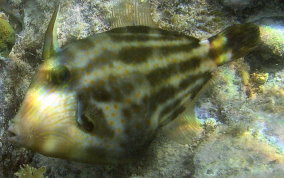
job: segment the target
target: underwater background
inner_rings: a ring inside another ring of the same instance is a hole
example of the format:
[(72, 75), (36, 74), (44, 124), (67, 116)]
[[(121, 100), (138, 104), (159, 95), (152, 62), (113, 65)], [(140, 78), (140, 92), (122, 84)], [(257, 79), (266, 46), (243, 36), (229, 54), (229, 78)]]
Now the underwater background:
[[(206, 39), (216, 34), (225, 28), (233, 24), (250, 22), (257, 24), (260, 28), (261, 36), (261, 45), (247, 56), (222, 66), (214, 74), (213, 84), (200, 96), (195, 106), (195, 112), (203, 127), (202, 133), (193, 138), (189, 138), (189, 144), (180, 144), (167, 137), (162, 129), (151, 144), (149, 148), (145, 149), (145, 156), (132, 163), (116, 165), (92, 165), (51, 158), (42, 155), (25, 149), (16, 147), (7, 140), (9, 123), (18, 110), (37, 68), (42, 62), (42, 49), (45, 31), (58, 1), (54, 0), (0, 0), (0, 167), (0, 177), (31, 177), (31, 173), (35, 177), (101, 177), (257, 177), (283, 177), (284, 173), (284, 0), (278, 0), (162, 0), (151, 0), (151, 15), (155, 23), (162, 29), (176, 31), (201, 39)], [(58, 25), (58, 35), (60, 47), (72, 41), (90, 36), (111, 29), (110, 22), (114, 17), (111, 12), (118, 1), (104, 0), (60, 0), (61, 8)]]

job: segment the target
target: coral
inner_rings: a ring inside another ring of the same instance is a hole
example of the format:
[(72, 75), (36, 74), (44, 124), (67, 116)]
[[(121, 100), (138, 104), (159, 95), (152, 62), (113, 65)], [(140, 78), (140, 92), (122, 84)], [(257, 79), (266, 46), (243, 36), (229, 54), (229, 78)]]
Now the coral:
[(19, 171), (14, 174), (20, 178), (48, 178), (44, 176), (44, 174), (46, 170), (46, 168), (44, 167), (39, 168), (35, 168), (29, 165), (26, 164), (22, 166), (21, 165), (20, 170), (17, 170)]
[(205, 130), (207, 133), (211, 133), (214, 132), (217, 126), (217, 123), (215, 119), (213, 118), (208, 118), (204, 123)]
[(253, 73), (252, 76), (252, 80), (255, 82), (257, 83), (255, 84), (262, 85), (267, 81), (269, 74), (267, 73)]
[(15, 33), (12, 27), (7, 20), (0, 18), (0, 55), (5, 56), (7, 56), (9, 53), (12, 47), (15, 42)]

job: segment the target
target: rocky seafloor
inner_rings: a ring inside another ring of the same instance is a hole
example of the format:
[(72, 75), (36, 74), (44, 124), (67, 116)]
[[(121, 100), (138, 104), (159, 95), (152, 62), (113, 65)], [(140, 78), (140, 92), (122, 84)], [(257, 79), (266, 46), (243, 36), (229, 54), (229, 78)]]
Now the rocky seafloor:
[[(148, 149), (145, 149), (145, 156), (132, 164), (110, 165), (88, 165), (44, 156), (22, 148), (17, 148), (5, 139), (10, 120), (14, 117), (22, 101), (37, 67), (43, 62), (41, 57), (44, 34), (57, 1), (37, 0), (0, 0), (0, 18), (5, 19), (15, 28), (15, 45), (1, 45), (4, 40), (3, 30), (0, 29), (0, 98), (0, 177), (18, 177), (14, 174), (25, 164), (35, 168), (45, 167), (44, 177), (66, 177), (70, 178), (85, 177), (201, 177), (283, 177), (284, 173), (284, 2), (280, 0), (166, 0), (150, 0), (153, 21), (161, 28), (178, 31), (201, 39), (205, 39), (219, 32), (227, 26), (237, 23), (252, 22), (260, 26), (262, 44), (247, 56), (220, 67), (214, 74), (214, 80), (209, 90), (205, 91), (196, 103), (195, 110), (197, 116), (203, 124), (204, 132), (190, 144), (180, 144), (170, 139), (161, 131)], [(58, 35), (60, 46), (64, 45), (73, 40), (80, 39), (106, 30), (110, 28), (108, 17), (115, 1), (107, 0), (62, 0), (58, 28)], [(10, 50), (10, 54), (1, 54), (1, 46)]]

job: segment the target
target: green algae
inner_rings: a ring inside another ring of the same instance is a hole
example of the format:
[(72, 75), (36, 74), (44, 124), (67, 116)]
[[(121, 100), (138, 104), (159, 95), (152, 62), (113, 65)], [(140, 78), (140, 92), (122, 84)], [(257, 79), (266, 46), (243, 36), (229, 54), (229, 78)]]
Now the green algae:
[(15, 173), (15, 177), (16, 176), (20, 178), (48, 178), (44, 176), (45, 171), (46, 173), (46, 168), (44, 167), (39, 168), (35, 168), (29, 165), (25, 164), (22, 166), (21, 166), (19, 171)]
[(15, 42), (15, 32), (14, 30), (7, 20), (0, 18), (0, 56), (8, 57), (6, 56), (8, 56), (11, 49)]

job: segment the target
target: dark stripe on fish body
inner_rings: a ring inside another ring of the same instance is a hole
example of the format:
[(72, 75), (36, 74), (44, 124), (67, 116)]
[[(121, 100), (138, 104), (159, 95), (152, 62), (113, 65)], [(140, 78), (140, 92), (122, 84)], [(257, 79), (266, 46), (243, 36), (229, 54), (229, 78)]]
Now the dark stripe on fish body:
[(97, 85), (93, 88), (92, 94), (93, 98), (97, 101), (103, 102), (114, 101), (123, 101), (124, 98), (132, 93), (134, 90), (135, 89), (132, 83), (131, 84), (131, 79), (127, 80), (127, 78), (125, 79), (119, 79), (113, 76), (109, 76), (107, 81), (102, 85), (101, 86)]
[[(173, 86), (169, 86), (162, 88), (153, 94), (148, 97), (147, 95), (144, 100), (148, 98), (150, 98), (151, 99), (147, 99), (151, 101), (150, 103), (161, 104), (167, 101), (168, 99), (173, 98), (178, 93), (184, 90), (190, 86), (195, 85), (194, 83), (198, 80), (204, 78), (208, 78), (206, 77), (212, 73), (208, 72), (205, 72), (207, 73), (203, 73), (195, 75), (189, 75), (186, 79), (182, 80), (177, 88)], [(144, 103), (146, 103), (145, 101)]]
[(125, 119), (128, 120), (131, 118), (131, 110), (128, 108), (126, 108), (122, 110), (122, 113)]
[[(123, 101), (123, 100), (127, 93), (123, 88), (115, 87), (110, 88), (106, 89), (106, 86), (101, 86), (103, 87), (96, 87), (93, 91), (93, 96), (94, 100), (101, 102), (119, 101)], [(129, 90), (128, 88), (125, 89)]]
[(107, 81), (107, 87), (110, 93), (111, 93), (112, 99), (114, 101), (121, 101), (127, 96), (131, 95), (135, 88), (132, 83), (135, 77), (134, 75), (130, 75), (132, 76), (127, 76), (121, 79), (120, 79), (117, 77), (113, 76), (109, 76)]
[(92, 96), (96, 101), (107, 102), (107, 101), (111, 101), (112, 99), (111, 93), (108, 91), (107, 90), (105, 87), (106, 86), (98, 86), (94, 88), (92, 92), (93, 93)]
[(202, 84), (197, 85), (191, 90), (190, 95), (191, 93), (190, 99), (194, 99), (196, 96), (201, 90), (203, 88), (205, 83), (206, 83), (212, 78), (212, 74), (210, 72), (210, 76), (207, 76), (204, 81), (205, 82), (200, 83)]
[(176, 88), (172, 86), (170, 86), (162, 88), (155, 93), (149, 96), (149, 99), (150, 103), (155, 103), (155, 105), (157, 104), (161, 104), (167, 101), (168, 99), (173, 98), (177, 91), (177, 89)]
[(199, 47), (199, 40), (197, 41), (187, 41), (189, 42), (188, 44), (176, 45), (160, 47), (157, 48), (157, 51), (163, 56), (165, 56), (181, 52), (185, 52), (190, 53), (191, 50), (196, 48)]
[(126, 63), (140, 63), (146, 61), (151, 55), (152, 57), (153, 47), (125, 47), (120, 50), (118, 55), (118, 59)]
[(180, 83), (178, 87), (170, 86), (169, 86), (162, 88), (151, 95), (150, 96), (146, 96), (143, 98), (143, 102), (145, 105), (149, 105), (149, 108), (151, 112), (154, 112), (158, 105), (162, 104), (166, 102), (172, 98), (174, 98), (177, 94), (178, 93), (186, 89), (191, 86), (194, 88), (196, 84), (194, 84), (197, 80), (205, 78), (211, 73), (209, 72), (205, 73), (204, 73), (196, 75), (191, 75), (182, 81)]
[(167, 41), (176, 40), (174, 41), (179, 40), (186, 39), (185, 36), (177, 36), (169, 35), (151, 34), (138, 34), (128, 33), (126, 34), (110, 34), (108, 35), (114, 43), (115, 42), (124, 42), (122, 41), (129, 42), (136, 41), (143, 42), (152, 40), (153, 41), (155, 40), (163, 42), (163, 40)]
[(105, 33), (125, 33), (142, 34), (158, 34), (168, 36), (184, 36), (184, 35), (178, 32), (174, 31), (168, 31), (157, 28), (153, 28), (146, 26), (129, 26), (125, 27), (121, 27), (113, 29)]
[(179, 99), (174, 100), (174, 101), (166, 106), (161, 110), (160, 115), (159, 117), (162, 118), (173, 111), (173, 109), (176, 109), (174, 108), (179, 107), (182, 100), (182, 99), (179, 98)]
[(135, 103), (133, 104), (129, 107), (131, 111), (131, 112), (138, 113), (142, 111), (143, 105), (140, 105)]
[[(153, 114), (155, 110), (155, 108), (153, 107), (151, 107), (153, 103), (150, 102), (149, 97), (145, 96), (142, 101), (137, 104), (138, 103), (133, 103), (129, 106), (128, 106), (123, 109), (122, 110), (123, 115), (126, 120), (128, 120), (131, 118), (136, 118), (136, 114), (139, 118), (139, 115), (143, 115), (145, 122), (149, 122), (146, 120), (151, 119), (151, 115), (149, 114)], [(127, 122), (129, 121), (125, 121)]]
[[(126, 63), (141, 63), (147, 61), (149, 57), (156, 57), (152, 55), (153, 53), (158, 54), (161, 59), (163, 59), (163, 56), (171, 55), (172, 54), (176, 54), (180, 52), (189, 52), (193, 49), (199, 46), (199, 39), (197, 43), (197, 41), (189, 41), (188, 44), (175, 45), (167, 46), (161, 46), (133, 47), (126, 47), (121, 49), (118, 56), (118, 59)], [(162, 41), (161, 44), (163, 44)]]
[[(91, 72), (96, 68), (98, 69), (103, 66), (110, 65), (112, 64), (112, 61), (105, 57), (101, 56), (97, 56), (97, 57), (90, 60), (89, 59), (89, 63), (85, 66), (84, 67), (83, 69), (81, 68), (78, 69), (78, 72), (82, 73), (82, 69), (85, 72), (89, 73)], [(111, 54), (107, 52), (106, 52), (109, 56)]]
[(163, 88), (153, 94), (149, 96), (144, 97), (142, 101), (143, 101), (144, 105), (148, 106), (149, 113), (153, 114), (159, 105), (160, 105), (168, 101), (169, 99), (174, 98), (174, 97), (179, 90), (172, 86), (168, 86), (168, 87)]
[(181, 113), (185, 110), (185, 107), (181, 106), (180, 105), (183, 99), (185, 99), (190, 93), (190, 98), (191, 100), (194, 99), (194, 98), (202, 88), (206, 82), (211, 78), (209, 77), (208, 76), (208, 80), (205, 81), (200, 84), (195, 85), (193, 88), (191, 88), (189, 92), (182, 96), (177, 99), (176, 99), (169, 104), (164, 107), (161, 111), (159, 115), (159, 119), (160, 117), (161, 119), (167, 115), (170, 114), (167, 118), (163, 120), (161, 126), (165, 125), (169, 122), (174, 119)]
[(170, 117), (169, 115), (167, 119), (166, 119), (161, 123), (160, 124), (161, 127), (167, 124), (171, 121), (178, 117), (178, 115), (185, 111), (186, 108), (183, 106), (179, 106), (178, 108), (174, 109), (174, 110), (170, 115)]
[(180, 109), (177, 109), (183, 107), (181, 106), (180, 105), (183, 99), (189, 100), (187, 99), (186, 99), (189, 94), (190, 96), (191, 101), (201, 89), (201, 88), (205, 85), (203, 84), (207, 82), (203, 82), (200, 84), (196, 85), (192, 88), (185, 94), (172, 101), (171, 102), (171, 103), (166, 105), (161, 111), (159, 115), (159, 118), (163, 118), (167, 115), (169, 114), (172, 113), (168, 118), (163, 121), (165, 121), (169, 118), (174, 119), (175, 118), (173, 118), (175, 114), (173, 112)]
[(184, 89), (186, 88), (195, 82), (200, 79), (205, 79), (205, 81), (209, 80), (211, 77), (211, 72), (204, 72), (206, 73), (202, 73), (194, 75), (189, 75), (187, 78), (180, 82), (179, 87), (180, 89)]
[(95, 45), (94, 40), (92, 37), (88, 37), (90, 38), (81, 39), (77, 41), (76, 41), (75, 45), (79, 52), (80, 51), (82, 51), (80, 50), (84, 51), (90, 48), (94, 48)]
[(177, 74), (192, 70), (193, 70), (199, 67), (201, 63), (201, 59), (196, 57), (193, 57), (193, 58), (177, 63), (169, 64), (168, 66), (161, 68), (156, 69), (147, 74), (146, 76), (149, 81), (151, 85), (156, 85), (160, 83), (161, 81), (166, 79)]
[(146, 26), (125, 26), (127, 27), (123, 27), (115, 28), (106, 32), (107, 33), (149, 33), (152, 29)]

